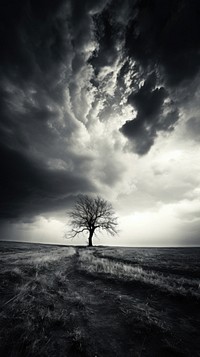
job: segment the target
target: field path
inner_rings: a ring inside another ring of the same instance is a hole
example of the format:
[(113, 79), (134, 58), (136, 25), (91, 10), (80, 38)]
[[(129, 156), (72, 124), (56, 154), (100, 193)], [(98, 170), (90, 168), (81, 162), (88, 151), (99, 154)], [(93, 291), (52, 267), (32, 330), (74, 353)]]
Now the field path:
[[(170, 296), (162, 294), (155, 288), (138, 282), (131, 284), (127, 282), (123, 283), (119, 281), (115, 281), (104, 276), (93, 276), (80, 269), (79, 254), (78, 249), (76, 253), (71, 259), (68, 275), (68, 289), (76, 295), (76, 299), (81, 303), (81, 307), (75, 308), (74, 315), (84, 341), (86, 354), (97, 357), (104, 356), (152, 356), (164, 354), (166, 356), (178, 355), (183, 356), (183, 344), (187, 356), (195, 356), (195, 353), (198, 349), (198, 342), (194, 341), (193, 351), (191, 353), (191, 347), (189, 343), (191, 336), (198, 328), (198, 320), (194, 329), (196, 311), (190, 306), (185, 307), (185, 301), (177, 300)], [(183, 309), (185, 309), (185, 315), (183, 315)]]
[(200, 356), (198, 347), (199, 335), (199, 308), (197, 301), (184, 298), (178, 298), (162, 291), (157, 287), (138, 281), (121, 280), (102, 273), (92, 273), (84, 263), (83, 256), (92, 255), (92, 259), (96, 259), (94, 252), (83, 248), (55, 248), (51, 247), (17, 252), (11, 251), (2, 255), (1, 269), (1, 276), (2, 280), (1, 289), (2, 294), (0, 316), (0, 355), (8, 357), (45, 357), (49, 356), (56, 357), (138, 357), (175, 356), (196, 357)]

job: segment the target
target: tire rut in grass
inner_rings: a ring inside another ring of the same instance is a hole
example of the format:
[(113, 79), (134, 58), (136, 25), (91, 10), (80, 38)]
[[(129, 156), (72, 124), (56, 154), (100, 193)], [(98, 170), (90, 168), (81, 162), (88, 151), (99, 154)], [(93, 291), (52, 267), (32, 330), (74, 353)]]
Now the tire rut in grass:
[[(132, 317), (132, 320), (124, 312), (122, 308), (123, 304), (119, 297), (123, 295), (126, 296), (128, 290), (124, 291), (120, 287), (110, 283), (109, 284), (105, 283), (98, 279), (90, 279), (91, 277), (83, 274), (78, 270), (75, 269), (70, 281), (73, 290), (77, 292), (82, 297), (82, 301), (85, 306), (84, 314), (84, 320), (87, 321), (87, 332), (91, 340), (95, 342), (96, 348), (96, 355), (101, 356), (133, 356), (133, 351), (140, 351), (143, 343), (144, 337), (153, 328), (146, 325), (146, 320), (137, 313), (138, 316)], [(131, 320), (127, 323), (127, 318)], [(135, 302), (135, 307), (137, 306), (137, 302)]]
[[(73, 280), (75, 287), (81, 296), (85, 297), (84, 302), (87, 308), (87, 316), (90, 333), (95, 341), (98, 348), (99, 353), (106, 356), (110, 356), (110, 351), (118, 356), (123, 356), (122, 351), (126, 350), (126, 355), (131, 356), (132, 351), (139, 351), (142, 343), (144, 345), (141, 349), (145, 350), (145, 346), (149, 345), (149, 348), (153, 346), (155, 351), (160, 348), (160, 351), (169, 350), (171, 354), (184, 355), (188, 355), (187, 345), (187, 341), (191, 340), (190, 329), (190, 322), (194, 318), (189, 316), (191, 312), (193, 316), (196, 310), (191, 307), (185, 317), (188, 324), (186, 328), (180, 325), (184, 318), (182, 315), (185, 305), (185, 301), (176, 301), (167, 294), (160, 294), (158, 289), (148, 289), (143, 286), (136, 284), (134, 288), (128, 284), (122, 284), (118, 281), (108, 280), (106, 276), (97, 277), (86, 274), (79, 269), (77, 260)], [(193, 349), (194, 355), (197, 347), (194, 343)], [(148, 306), (153, 310), (150, 317)], [(145, 313), (145, 306), (146, 302), (148, 305)], [(181, 348), (186, 351), (181, 353)], [(119, 302), (119, 296), (123, 299)], [(181, 331), (176, 333), (177, 329)], [(105, 345), (108, 347), (105, 351)], [(119, 336), (118, 342), (116, 337)], [(146, 355), (143, 350), (143, 355)], [(147, 356), (152, 355), (147, 353)], [(162, 307), (166, 306), (166, 309)]]

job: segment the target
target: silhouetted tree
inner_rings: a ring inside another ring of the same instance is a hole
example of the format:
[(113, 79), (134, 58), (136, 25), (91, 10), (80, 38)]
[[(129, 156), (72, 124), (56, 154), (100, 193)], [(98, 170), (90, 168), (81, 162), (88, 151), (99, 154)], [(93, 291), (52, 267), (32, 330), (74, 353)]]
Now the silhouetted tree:
[(112, 205), (108, 202), (98, 196), (95, 198), (90, 197), (86, 195), (80, 195), (77, 200), (75, 204), (74, 208), (69, 214), (70, 220), (70, 224), (72, 228), (68, 237), (72, 238), (83, 232), (88, 232), (88, 246), (93, 246), (92, 241), (95, 231), (99, 231), (104, 230), (108, 232), (109, 234), (114, 235), (117, 233), (116, 227), (117, 225), (117, 218), (115, 215)]

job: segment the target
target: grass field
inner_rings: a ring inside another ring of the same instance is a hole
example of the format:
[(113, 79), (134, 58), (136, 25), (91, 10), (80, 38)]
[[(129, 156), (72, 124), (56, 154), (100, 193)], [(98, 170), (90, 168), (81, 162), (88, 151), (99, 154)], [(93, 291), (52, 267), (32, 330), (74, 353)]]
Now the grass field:
[(61, 356), (70, 357), (79, 356), (97, 357), (182, 356), (200, 357), (200, 248), (129, 248), (99, 247), (90, 248), (76, 247), (67, 247), (33, 244), (11, 243), (0, 242), (0, 277), (1, 281), (0, 290), (0, 357), (34, 357)]

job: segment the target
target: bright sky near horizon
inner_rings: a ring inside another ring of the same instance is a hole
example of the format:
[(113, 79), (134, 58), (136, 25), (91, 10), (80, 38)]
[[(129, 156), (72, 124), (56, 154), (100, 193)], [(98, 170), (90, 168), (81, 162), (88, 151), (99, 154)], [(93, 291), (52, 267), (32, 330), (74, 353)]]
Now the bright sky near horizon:
[(111, 202), (119, 219), (119, 235), (113, 238), (103, 234), (94, 239), (94, 244), (137, 246), (192, 246), (200, 244), (200, 76), (200, 25), (199, 20), (200, 2), (186, 0), (174, 1), (142, 0), (97, 0), (21, 1), (17, 3), (10, 0), (1, 5), (0, 19), (2, 26), (0, 37), (0, 102), (0, 150), (1, 164), (0, 187), (0, 239), (63, 244), (85, 244), (86, 236), (70, 241), (62, 238), (67, 224), (67, 212), (72, 208), (78, 194), (99, 195)]

